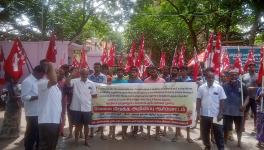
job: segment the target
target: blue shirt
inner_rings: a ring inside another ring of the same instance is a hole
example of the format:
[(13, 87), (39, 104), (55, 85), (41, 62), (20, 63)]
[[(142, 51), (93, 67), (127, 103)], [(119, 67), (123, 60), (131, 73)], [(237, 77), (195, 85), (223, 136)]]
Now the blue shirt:
[(192, 79), (188, 76), (184, 78), (181, 78), (177, 77), (176, 79), (172, 79), (171, 77), (168, 79), (166, 79), (166, 82), (192, 82)]
[(96, 76), (93, 74), (88, 77), (88, 79), (96, 83), (102, 83), (107, 84), (107, 77), (103, 74), (101, 73), (97, 76)]
[(128, 83), (145, 83), (140, 79), (130, 79), (129, 78)]
[(116, 78), (112, 80), (112, 83), (128, 83), (128, 80), (124, 79), (120, 79)]
[[(224, 84), (223, 87), (227, 97), (224, 101), (224, 109), (223, 113), (224, 115), (235, 116), (243, 116), (243, 112), (240, 111), (240, 108), (242, 105), (241, 88), (240, 81), (237, 81), (237, 82), (233, 84), (229, 83)], [(243, 86), (243, 96), (245, 100), (247, 94), (247, 91), (245, 86)]]

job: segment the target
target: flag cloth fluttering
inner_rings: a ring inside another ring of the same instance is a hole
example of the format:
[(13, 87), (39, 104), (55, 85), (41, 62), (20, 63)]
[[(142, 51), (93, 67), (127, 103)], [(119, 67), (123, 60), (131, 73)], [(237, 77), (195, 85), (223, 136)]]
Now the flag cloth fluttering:
[(258, 76), (257, 83), (260, 84), (263, 82), (262, 79), (262, 78), (264, 75), (264, 67), (263, 69), (264, 65), (264, 47), (261, 47), (260, 51), (261, 55), (260, 63), (259, 68)]
[[(205, 55), (205, 51), (204, 51), (199, 54), (197, 56), (199, 62), (203, 62), (204, 60)], [(189, 60), (187, 66), (189, 67), (195, 64), (195, 58), (191, 58), (193, 59)]]
[(163, 69), (164, 67), (165, 65), (166, 67), (166, 53), (164, 52), (162, 52), (161, 55), (159, 67), (159, 69)]
[(230, 61), (228, 52), (225, 50), (223, 55), (222, 64), (221, 72), (224, 71), (226, 71), (230, 66)]
[(210, 33), (210, 36), (207, 44), (207, 48), (205, 50), (205, 54), (204, 61), (203, 62), (207, 61), (207, 58), (208, 60), (210, 53), (211, 55), (213, 44), (213, 40), (214, 34), (212, 33)]
[(181, 45), (181, 49), (178, 59), (178, 67), (181, 68), (185, 65), (184, 58), (185, 53), (186, 49), (185, 45), (183, 44)]
[(243, 68), (242, 64), (241, 57), (240, 49), (238, 47), (238, 52), (235, 57), (234, 62), (234, 68), (237, 68), (239, 70), (239, 74), (242, 74), (243, 72)]
[(172, 67), (178, 67), (178, 63), (177, 65), (178, 61), (178, 56), (177, 51), (177, 47), (176, 47), (174, 52), (172, 64)]
[(220, 63), (221, 55), (221, 33), (219, 32), (217, 33), (216, 44), (213, 57), (212, 61), (214, 65), (215, 74), (218, 75), (220, 74), (220, 67), (221, 61)]
[(251, 63), (255, 63), (254, 52), (254, 51), (253, 47), (252, 47), (249, 52), (248, 55), (248, 57), (245, 63), (244, 68), (244, 70), (246, 73), (248, 69), (248, 65)]
[(104, 48), (103, 53), (101, 57), (101, 63), (103, 64), (107, 64), (108, 53), (107, 50), (107, 43), (106, 43)]
[(5, 75), (4, 68), (4, 64), (5, 60), (3, 50), (1, 46), (0, 53), (0, 84), (4, 84), (5, 82), (5, 78), (4, 73)]
[(107, 63), (109, 67), (113, 67), (115, 64), (115, 50), (116, 48), (114, 44), (113, 43), (109, 52), (108, 62)]
[(57, 35), (53, 34), (52, 35), (50, 38), (48, 49), (46, 55), (46, 59), (50, 62), (51, 62), (55, 63), (56, 61), (56, 53), (57, 55), (56, 46), (56, 36)]
[(80, 63), (79, 67), (82, 68), (87, 68), (88, 67), (87, 56), (86, 50), (85, 50), (83, 46), (81, 53), (80, 59)]
[(139, 66), (140, 68), (144, 60), (144, 54), (145, 56), (144, 47), (144, 35), (142, 34), (141, 42), (140, 43), (140, 47), (137, 57), (135, 64), (135, 66), (139, 68)]
[(17, 37), (14, 41), (12, 48), (4, 64), (4, 68), (5, 72), (6, 73), (13, 79), (16, 81), (18, 81), (23, 74), (23, 65), (26, 63), (25, 58), (25, 53), (24, 55), (22, 44), (21, 42)]
[(139, 70), (140, 77), (144, 78), (148, 77), (147, 74), (146, 68), (150, 66), (153, 66), (153, 63), (150, 58), (147, 54), (145, 54), (144, 61), (144, 66), (141, 66), (141, 68)]
[(74, 55), (72, 62), (72, 66), (76, 68), (78, 68), (80, 64), (79, 63), (76, 57), (76, 55)]
[(118, 65), (119, 67), (123, 67), (123, 54), (122, 52), (118, 58)]
[(132, 46), (131, 46), (129, 54), (127, 56), (127, 60), (125, 68), (126, 72), (129, 72), (131, 67), (135, 65), (135, 59), (134, 61), (135, 57), (136, 44), (134, 40), (132, 43)]

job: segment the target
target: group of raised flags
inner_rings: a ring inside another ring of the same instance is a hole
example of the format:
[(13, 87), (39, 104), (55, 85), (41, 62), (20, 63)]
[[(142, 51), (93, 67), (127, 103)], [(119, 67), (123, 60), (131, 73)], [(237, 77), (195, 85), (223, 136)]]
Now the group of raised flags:
[[(229, 59), (229, 55), (227, 50), (221, 48), (221, 33), (217, 33), (215, 42), (215, 46), (213, 46), (214, 37), (214, 33), (210, 33), (210, 34), (206, 49), (199, 54), (194, 50), (193, 58), (189, 61), (187, 66), (189, 67), (193, 66), (193, 78), (196, 79), (198, 75), (201, 70), (200, 62), (204, 63), (206, 67), (212, 67), (216, 70), (215, 74), (220, 76), (222, 71), (228, 70), (231, 65)], [(23, 74), (22, 66), (26, 63), (27, 56), (20, 40), (16, 38), (13, 43), (12, 48), (6, 60), (5, 61), (3, 50), (1, 47), (0, 52), (0, 83), (4, 82), (4, 73), (8, 73), (11, 78), (18, 81)], [(141, 75), (143, 75), (147, 67), (153, 64), (149, 56), (145, 54), (144, 43), (144, 34), (142, 34), (138, 51), (136, 56), (137, 45), (135, 41), (133, 41), (128, 55), (126, 60), (125, 69), (128, 72), (133, 65), (138, 68)], [(249, 51), (247, 60), (244, 66), (244, 68), (241, 59), (241, 54), (238, 46), (238, 52), (235, 57), (233, 67), (238, 68), (240, 73), (247, 72), (248, 68), (248, 64), (255, 63), (254, 52), (253, 46)], [(110, 67), (115, 66), (116, 47), (113, 43), (109, 51), (107, 49), (107, 42), (104, 47), (103, 53), (101, 57), (102, 64), (106, 64)], [(171, 66), (181, 68), (185, 65), (185, 57), (186, 47), (183, 43), (180, 46), (180, 52), (177, 52), (177, 46), (175, 49)], [(56, 62), (56, 35), (52, 34), (50, 38), (49, 44), (46, 55), (46, 59), (51, 62)], [(76, 56), (73, 57), (72, 62), (72, 67), (84, 68), (88, 67), (87, 57), (87, 53), (84, 46), (81, 51), (80, 61), (78, 62)], [(263, 60), (264, 46), (261, 49), (261, 61), (259, 71), (259, 81), (261, 78), (264, 74), (264, 69)], [(166, 65), (166, 52), (161, 52), (159, 67), (162, 70)], [(117, 66), (123, 67), (123, 55), (120, 55), (117, 64)]]
[[(14, 39), (12, 47), (9, 54), (5, 60), (4, 55), (2, 47), (1, 46), (0, 53), (0, 84), (4, 84), (5, 82), (5, 74), (10, 78), (15, 81), (17, 81), (22, 77), (23, 73), (23, 66), (26, 64), (29, 71), (33, 69), (24, 49), (22, 43), (19, 38), (15, 38), (17, 39)], [(56, 56), (57, 52), (56, 50), (56, 46), (55, 41), (56, 43), (56, 38), (55, 34), (52, 34), (52, 35), (50, 38), (49, 44), (46, 55), (46, 59), (51, 62), (56, 62)]]

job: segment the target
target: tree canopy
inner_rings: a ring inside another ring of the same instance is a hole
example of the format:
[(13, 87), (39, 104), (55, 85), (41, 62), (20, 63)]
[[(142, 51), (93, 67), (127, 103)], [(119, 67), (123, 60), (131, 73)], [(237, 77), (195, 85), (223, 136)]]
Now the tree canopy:
[[(258, 44), (264, 42), (264, 0), (189, 0), (125, 0), (38, 0), (2, 0), (0, 3), (0, 40), (11, 39), (18, 36), (23, 40), (47, 40), (51, 33), (55, 32), (59, 40), (68, 40), (80, 43), (84, 42), (86, 38), (94, 37), (115, 42), (118, 46), (120, 50), (124, 49), (128, 51), (134, 39), (138, 44), (143, 32), (145, 36), (145, 48), (147, 52), (152, 53), (152, 57), (158, 59), (161, 52), (162, 51), (172, 54), (177, 46), (184, 42), (187, 47), (187, 57), (191, 55), (194, 46), (198, 51), (205, 47), (210, 32), (222, 32), (223, 41), (236, 41), (248, 45)], [(117, 32), (120, 27), (124, 28), (124, 32)]]

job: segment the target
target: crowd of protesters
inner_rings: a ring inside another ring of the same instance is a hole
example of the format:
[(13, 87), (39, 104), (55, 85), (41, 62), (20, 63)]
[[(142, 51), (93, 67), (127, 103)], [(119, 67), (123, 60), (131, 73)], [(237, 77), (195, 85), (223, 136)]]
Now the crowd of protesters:
[[(78, 143), (80, 137), (84, 137), (86, 146), (89, 146), (88, 139), (94, 137), (94, 134), (99, 134), (102, 140), (112, 139), (116, 139), (116, 126), (110, 126), (108, 138), (104, 133), (104, 129), (109, 127), (89, 128), (92, 117), (92, 99), (97, 97), (96, 86), (97, 83), (107, 84), (136, 83), (155, 83), (178, 82), (195, 82), (198, 84), (197, 101), (196, 107), (197, 115), (196, 123), (200, 120), (200, 135), (206, 150), (211, 149), (211, 142), (210, 138), (213, 138), (219, 150), (223, 150), (225, 146), (232, 137), (233, 124), (234, 122), (237, 139), (237, 146), (242, 147), (242, 134), (247, 126), (246, 121), (250, 115), (250, 109), (254, 120), (254, 126), (258, 141), (257, 146), (264, 147), (264, 114), (259, 106), (264, 95), (261, 86), (256, 83), (257, 76), (254, 63), (250, 63), (248, 72), (240, 78), (238, 69), (230, 67), (230, 69), (222, 74), (218, 80), (216, 80), (213, 68), (207, 68), (202, 70), (198, 81), (192, 81), (192, 72), (185, 66), (181, 68), (165, 66), (163, 69), (159, 69), (154, 66), (147, 67), (147, 74), (140, 78), (138, 68), (132, 66), (127, 73), (124, 68), (119, 67), (114, 69), (109, 69), (107, 65), (101, 65), (99, 62), (94, 64), (93, 70), (86, 68), (75, 68), (68, 65), (64, 65), (57, 69), (53, 68), (52, 64), (46, 60), (42, 60), (39, 65), (34, 68), (33, 73), (24, 79), (19, 89), (18, 83), (13, 81), (7, 77), (7, 108), (4, 119), (11, 118), (15, 120), (14, 124), (6, 127), (4, 121), (0, 137), (8, 136), (16, 138), (19, 134), (19, 127), (21, 115), (21, 107), (24, 107), (27, 124), (24, 141), (25, 150), (39, 149), (40, 150), (55, 150), (59, 136), (64, 136), (68, 138), (75, 138), (75, 142)], [(167, 126), (162, 131), (160, 126), (153, 127), (147, 126), (146, 138), (151, 138), (150, 130), (155, 127), (155, 139), (159, 140), (161, 135), (166, 136)], [(131, 126), (131, 136), (136, 136), (140, 133), (143, 133), (143, 126)], [(171, 142), (175, 142), (182, 136), (181, 128), (176, 127), (174, 136)], [(122, 126), (121, 135), (123, 139), (128, 138), (128, 126)], [(194, 142), (190, 133), (191, 128), (188, 126), (186, 140), (189, 144)], [(69, 126), (69, 136), (62, 133), (67, 118)], [(5, 128), (13, 128), (9, 131)]]

